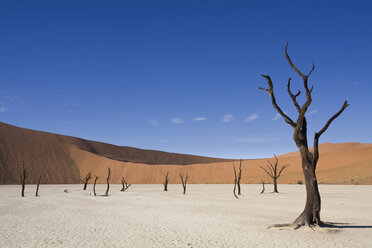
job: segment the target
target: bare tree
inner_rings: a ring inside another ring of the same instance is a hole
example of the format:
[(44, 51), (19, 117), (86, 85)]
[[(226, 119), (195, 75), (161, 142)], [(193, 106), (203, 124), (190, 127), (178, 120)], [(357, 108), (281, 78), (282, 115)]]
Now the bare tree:
[(26, 168), (25, 170), (24, 162), (23, 160), (23, 167), (22, 174), (20, 176), (22, 188), (21, 192), (21, 196), (24, 197), (24, 193), (26, 180), (28, 174)]
[(107, 188), (105, 193), (105, 197), (106, 196), (110, 195), (108, 194), (109, 192), (109, 185), (110, 187), (109, 182), (111, 175), (111, 171), (109, 167), (108, 168), (107, 183)]
[(94, 183), (93, 188), (94, 196), (96, 196), (96, 189), (95, 191), (96, 187), (96, 183), (99, 178), (100, 177), (95, 175)]
[[(240, 159), (239, 171), (237, 174), (235, 166), (233, 163), (234, 169), (235, 183), (238, 189), (238, 195), (241, 195), (241, 188), (240, 184), (242, 173), (242, 167), (241, 169), (242, 164), (242, 160)], [(235, 190), (234, 191), (235, 193)]]
[(259, 193), (262, 194), (263, 194), (265, 190), (265, 183), (262, 179), (261, 181), (263, 188), (261, 192)]
[(181, 173), (178, 175), (180, 176), (183, 188), (183, 194), (187, 193), (186, 192), (186, 188), (187, 182), (189, 178), (188, 174), (186, 172), (185, 179)]
[(126, 191), (131, 185), (132, 184), (128, 184), (124, 178), (123, 176), (121, 179), (122, 183), (122, 187), (121, 191)]
[(87, 185), (89, 181), (92, 177), (91, 172), (88, 172), (88, 173), (85, 177), (84, 179), (80, 179), (82, 183), (84, 183), (83, 191), (84, 190), (86, 190), (87, 186)]
[(269, 75), (262, 75), (266, 80), (268, 85), (268, 89), (264, 88), (260, 88), (268, 93), (271, 99), (273, 106), (284, 119), (286, 123), (290, 125), (293, 129), (293, 139), (300, 152), (302, 160), (302, 167), (306, 184), (306, 191), (307, 195), (305, 207), (303, 211), (292, 224), (297, 228), (301, 226), (322, 225), (320, 218), (321, 202), (316, 175), (316, 167), (319, 157), (319, 151), (318, 144), (320, 136), (326, 131), (329, 126), (349, 105), (346, 100), (341, 108), (341, 109), (328, 120), (320, 131), (315, 133), (313, 146), (314, 150), (312, 154), (309, 150), (307, 138), (307, 123), (305, 115), (312, 101), (312, 95), (313, 85), (310, 89), (308, 86), (308, 78), (315, 68), (314, 63), (310, 72), (306, 75), (304, 74), (294, 65), (287, 52), (288, 42), (285, 49), (285, 56), (292, 69), (302, 78), (306, 96), (306, 101), (301, 107), (296, 99), (301, 93), (301, 91), (295, 94), (291, 91), (290, 86), (291, 77), (288, 79), (287, 88), (288, 93), (291, 98), (293, 103), (297, 110), (298, 114), (297, 120), (295, 122), (277, 105), (273, 89), (273, 84)]
[(274, 153), (275, 161), (274, 165), (269, 161), (268, 160), (268, 165), (266, 165), (267, 168), (261, 166), (261, 170), (262, 169), (271, 177), (273, 181), (274, 189), (273, 193), (279, 193), (277, 189), (277, 181), (278, 179), (281, 175), (284, 169), (288, 167), (285, 165), (284, 165), (280, 168), (278, 168), (278, 159)]
[(163, 183), (164, 187), (164, 191), (167, 191), (169, 176), (169, 170), (168, 172), (164, 174), (164, 179)]
[(40, 174), (38, 181), (35, 195), (36, 197), (40, 196), (38, 194), (40, 182), (41, 180), (41, 176)]

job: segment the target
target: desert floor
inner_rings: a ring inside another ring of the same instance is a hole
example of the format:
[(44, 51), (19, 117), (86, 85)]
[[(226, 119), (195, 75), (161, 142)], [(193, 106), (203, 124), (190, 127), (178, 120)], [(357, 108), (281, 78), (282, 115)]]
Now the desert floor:
[[(93, 196), (91, 184), (86, 191), (82, 191), (82, 185), (41, 185), (39, 191), (40, 197), (34, 197), (36, 185), (27, 185), (25, 198), (20, 197), (20, 185), (0, 186), (0, 247), (181, 247), (372, 247), (372, 186), (320, 185), (322, 200), (321, 216), (324, 221), (337, 223), (338, 228), (303, 228), (295, 230), (289, 228), (277, 229), (267, 229), (271, 224), (291, 222), (302, 211), (305, 200), (305, 185), (278, 185), (280, 194), (265, 193), (260, 195), (261, 185), (242, 185), (242, 196), (238, 201), (232, 194), (233, 185), (188, 185), (186, 195), (182, 195), (182, 186), (170, 184), (168, 192), (162, 192), (162, 185), (134, 185), (125, 192), (120, 192), (121, 185), (111, 185), (109, 197)], [(106, 185), (97, 185), (97, 192), (103, 195)], [(267, 192), (272, 190), (272, 185), (266, 185)], [(64, 189), (68, 189), (69, 193), (64, 193)]]

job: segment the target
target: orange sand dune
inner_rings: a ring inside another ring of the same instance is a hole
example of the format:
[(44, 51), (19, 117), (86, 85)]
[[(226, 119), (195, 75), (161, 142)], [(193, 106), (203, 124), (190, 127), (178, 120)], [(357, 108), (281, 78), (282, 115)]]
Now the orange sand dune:
[[(80, 178), (89, 172), (100, 177), (97, 183), (105, 183), (107, 168), (110, 167), (112, 172), (111, 183), (119, 183), (123, 175), (129, 183), (137, 184), (142, 183), (162, 183), (164, 173), (169, 171), (170, 183), (180, 183), (179, 173), (188, 173), (190, 177), (189, 183), (233, 183), (233, 164), (238, 165), (239, 161), (144, 150), (128, 147), (122, 147), (71, 137), (19, 128), (0, 122), (0, 183), (18, 183), (23, 161), (30, 172), (29, 182), (35, 182), (40, 173), (43, 177), (43, 183), (78, 183)], [(318, 183), (351, 184), (372, 184), (372, 144), (350, 143), (343, 143), (337, 144), (325, 143), (320, 145), (320, 158), (317, 169)], [(297, 183), (303, 180), (300, 158), (298, 151), (278, 156), (279, 163), (288, 165), (278, 183)], [(262, 180), (270, 183), (270, 179), (259, 167), (266, 164), (269, 159), (243, 160), (242, 165), (242, 183), (258, 183)]]

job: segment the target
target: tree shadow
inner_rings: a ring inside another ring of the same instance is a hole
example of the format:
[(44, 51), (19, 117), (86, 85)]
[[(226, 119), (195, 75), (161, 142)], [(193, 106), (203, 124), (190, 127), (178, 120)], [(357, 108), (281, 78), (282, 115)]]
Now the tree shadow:
[(321, 227), (331, 228), (344, 229), (372, 229), (372, 225), (356, 225), (353, 223), (347, 223), (329, 222), (322, 222), (320, 226)]

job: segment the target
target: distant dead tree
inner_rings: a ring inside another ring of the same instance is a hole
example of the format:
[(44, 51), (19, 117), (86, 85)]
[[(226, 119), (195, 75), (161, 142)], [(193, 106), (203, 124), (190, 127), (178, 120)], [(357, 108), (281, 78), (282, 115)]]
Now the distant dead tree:
[(265, 183), (262, 179), (261, 181), (263, 188), (261, 192), (259, 193), (262, 194), (263, 194), (265, 190)]
[(94, 183), (93, 188), (94, 196), (96, 196), (96, 189), (95, 191), (96, 187), (96, 183), (99, 178), (100, 177), (95, 175)]
[(179, 173), (179, 177), (180, 176), (183, 188), (183, 194), (187, 193), (186, 192), (186, 188), (187, 182), (189, 178), (188, 174), (186, 172), (185, 179), (181, 173)]
[(109, 182), (111, 175), (111, 171), (109, 167), (108, 168), (107, 183), (107, 188), (105, 193), (105, 197), (106, 196), (110, 195), (108, 194), (109, 192)]
[(80, 179), (82, 183), (84, 183), (83, 191), (84, 190), (86, 190), (87, 186), (88, 183), (91, 178), (92, 178), (91, 173), (90, 171), (85, 177), (84, 179)]
[(126, 191), (131, 185), (132, 184), (128, 184), (124, 178), (123, 176), (121, 179), (122, 184), (122, 188), (121, 191)]
[(21, 183), (22, 187), (21, 196), (24, 197), (24, 193), (26, 180), (28, 174), (26, 168), (25, 170), (24, 162), (23, 160), (23, 168), (21, 176), (20, 174)]
[(241, 188), (240, 184), (242, 173), (242, 167), (241, 169), (242, 164), (242, 160), (240, 160), (239, 171), (237, 174), (236, 169), (234, 163), (233, 164), (235, 180), (234, 193), (235, 197), (236, 196), (235, 191), (237, 185), (238, 191), (238, 195), (241, 195)]
[(273, 193), (279, 193), (277, 189), (277, 181), (278, 179), (281, 175), (285, 168), (288, 166), (284, 165), (280, 168), (278, 168), (278, 159), (276, 155), (274, 155), (275, 159), (275, 161), (274, 165), (269, 161), (268, 160), (268, 165), (266, 165), (266, 168), (261, 166), (261, 170), (262, 169), (271, 177), (273, 181), (274, 189)]
[(168, 182), (169, 178), (169, 170), (168, 172), (164, 174), (164, 179), (163, 183), (164, 187), (164, 191), (167, 191)]
[(35, 195), (36, 197), (40, 196), (38, 194), (40, 182), (41, 180), (41, 176), (40, 174), (38, 181)]
[(291, 225), (295, 227), (316, 225), (320, 226), (323, 224), (320, 219), (321, 202), (316, 175), (316, 168), (319, 157), (319, 151), (318, 144), (320, 136), (327, 130), (330, 125), (349, 105), (346, 100), (341, 108), (341, 109), (328, 120), (320, 131), (316, 132), (314, 136), (313, 153), (309, 151), (307, 135), (307, 121), (305, 115), (312, 101), (312, 95), (313, 86), (309, 89), (308, 82), (308, 78), (315, 68), (314, 63), (310, 72), (306, 75), (301, 72), (293, 63), (287, 52), (288, 42), (285, 48), (285, 56), (292, 69), (302, 78), (306, 96), (306, 101), (301, 107), (296, 99), (301, 93), (301, 91), (295, 94), (291, 91), (290, 86), (291, 77), (288, 79), (287, 88), (288, 93), (298, 113), (296, 122), (291, 119), (277, 104), (274, 94), (272, 79), (267, 75), (262, 75), (267, 82), (269, 88), (259, 88), (269, 94), (273, 106), (284, 119), (286, 123), (290, 125), (293, 129), (293, 139), (300, 152), (303, 172), (304, 174), (306, 186), (306, 195), (307, 195), (305, 207), (303, 211)]

